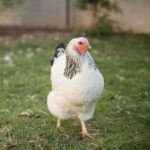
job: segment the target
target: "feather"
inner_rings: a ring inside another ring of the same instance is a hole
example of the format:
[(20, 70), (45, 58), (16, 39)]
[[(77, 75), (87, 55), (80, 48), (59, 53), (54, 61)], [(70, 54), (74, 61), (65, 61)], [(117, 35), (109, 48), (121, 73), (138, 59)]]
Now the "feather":
[(91, 55), (89, 54), (91, 53), (88, 53), (87, 57), (88, 61), (88, 65), (90, 69), (91, 68), (95, 70), (97, 69), (97, 67)]
[(64, 71), (64, 76), (69, 79), (72, 79), (76, 74), (81, 72), (81, 63), (79, 58), (73, 58), (67, 55), (66, 58), (66, 65)]
[(51, 67), (53, 64), (55, 59), (62, 55), (64, 52), (65, 54), (65, 45), (62, 43), (61, 43), (57, 45), (55, 52), (51, 61)]

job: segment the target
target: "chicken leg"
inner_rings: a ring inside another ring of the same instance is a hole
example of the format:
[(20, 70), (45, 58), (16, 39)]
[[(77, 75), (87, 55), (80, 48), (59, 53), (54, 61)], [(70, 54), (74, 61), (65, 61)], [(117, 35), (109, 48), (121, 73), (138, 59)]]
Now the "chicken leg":
[(81, 135), (83, 136), (81, 137), (88, 137), (92, 138), (88, 132), (84, 122), (80, 117), (78, 117), (80, 121), (82, 129)]
[(59, 129), (60, 129), (61, 125), (61, 121), (59, 117), (57, 120), (57, 123), (56, 128)]

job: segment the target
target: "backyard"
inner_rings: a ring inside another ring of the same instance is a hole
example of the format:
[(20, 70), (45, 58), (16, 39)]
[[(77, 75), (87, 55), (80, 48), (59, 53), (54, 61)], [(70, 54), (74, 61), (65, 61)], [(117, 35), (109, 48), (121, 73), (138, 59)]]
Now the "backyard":
[(0, 37), (0, 120), (0, 150), (26, 150), (41, 150), (58, 149), (65, 150), (69, 149), (80, 150), (146, 150), (150, 148), (150, 66), (150, 36), (115, 36), (95, 38), (88, 37), (93, 48), (90, 52), (94, 58), (97, 65), (104, 76), (105, 82), (105, 89), (100, 101), (98, 102), (94, 116), (91, 120), (87, 121), (86, 124), (90, 133), (93, 138), (81, 138), (80, 134), (81, 128), (78, 120), (67, 120), (62, 123), (63, 128), (62, 131), (57, 131), (56, 127), (56, 119), (48, 112), (46, 100), (48, 94), (51, 89), (50, 76), (50, 59), (51, 59), (57, 44), (62, 41), (66, 44), (73, 37), (70, 35), (55, 34), (45, 36), (25, 35), (17, 38), (11, 37)]

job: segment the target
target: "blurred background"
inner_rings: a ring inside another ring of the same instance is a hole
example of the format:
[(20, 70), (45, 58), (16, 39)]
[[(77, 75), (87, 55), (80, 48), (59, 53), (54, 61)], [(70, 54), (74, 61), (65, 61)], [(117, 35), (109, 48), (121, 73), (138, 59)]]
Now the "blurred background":
[(149, 7), (150, 5), (150, 1), (148, 0), (92, 0), (48, 0), (4, 0), (0, 0), (0, 34), (5, 34), (10, 33), (28, 31), (43, 30), (47, 29), (46, 32), (49, 31), (59, 30), (64, 31), (72, 29), (77, 29), (79, 30), (84, 29), (88, 29), (96, 25), (97, 31), (92, 32), (108, 32), (106, 33), (115, 32), (123, 32), (128, 31), (126, 32), (143, 33), (150, 33), (150, 16), (149, 18), (150, 11)]

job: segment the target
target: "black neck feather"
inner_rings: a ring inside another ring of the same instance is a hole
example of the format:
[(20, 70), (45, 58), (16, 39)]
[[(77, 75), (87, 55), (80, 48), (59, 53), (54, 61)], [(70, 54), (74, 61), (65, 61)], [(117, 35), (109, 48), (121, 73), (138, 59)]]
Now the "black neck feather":
[(66, 66), (64, 72), (64, 76), (68, 78), (68, 79), (72, 79), (76, 74), (81, 72), (81, 63), (80, 58), (76, 57), (72, 57), (68, 55), (66, 57)]

